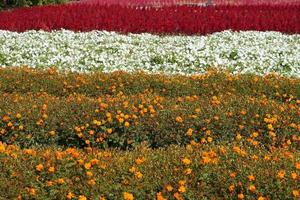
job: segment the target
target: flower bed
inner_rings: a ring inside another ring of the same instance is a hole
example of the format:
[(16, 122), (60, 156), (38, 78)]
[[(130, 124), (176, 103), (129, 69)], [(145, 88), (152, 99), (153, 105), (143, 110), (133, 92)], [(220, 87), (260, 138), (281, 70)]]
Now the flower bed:
[(189, 144), (197, 145), (215, 143), (229, 143), (237, 138), (252, 146), (283, 147), (299, 148), (300, 112), (299, 79), (291, 79), (274, 76), (261, 77), (252, 75), (234, 76), (227, 73), (218, 73), (212, 72), (202, 75), (189, 77), (137, 74), (116, 73), (108, 74), (97, 73), (92, 75), (76, 74), (63, 75), (51, 70), (46, 72), (27, 69), (2, 69), (0, 75), (0, 91), (2, 96), (0, 100), (0, 137), (1, 141), (26, 147), (51, 145), (60, 146), (111, 148), (129, 149), (147, 141), (151, 148), (168, 146), (172, 144), (184, 145)]
[(95, 71), (111, 72), (119, 70), (130, 72), (141, 70), (152, 73), (181, 74), (187, 75), (200, 73), (204, 73), (209, 67), (214, 66), (220, 69), (226, 69), (233, 73), (255, 73), (261, 75), (272, 72), (276, 72), (283, 75), (292, 76), (299, 76), (300, 72), (300, 61), (299, 57), (300, 47), (300, 35), (286, 35), (276, 32), (257, 32), (253, 31), (243, 32), (233, 32), (227, 31), (206, 36), (159, 36), (147, 34), (135, 34), (123, 35), (112, 32), (99, 32), (95, 31), (86, 33), (77, 33), (64, 30), (49, 33), (40, 31), (39, 32), (33, 31), (19, 33), (4, 31), (0, 31), (0, 66), (30, 66), (36, 68), (48, 68), (54, 66), (63, 71), (78, 71), (82, 72)]
[(285, 4), (275, 5), (254, 5), (228, 6), (224, 5), (208, 7), (196, 6), (170, 6), (157, 8), (153, 7), (141, 8), (116, 5), (111, 5), (107, 6), (103, 5), (79, 4), (67, 4), (69, 5), (52, 6), (18, 9), (12, 11), (0, 12), (0, 29), (23, 32), (30, 29), (38, 30), (42, 29), (48, 31), (52, 30), (65, 29), (76, 31), (84, 31), (101, 30), (114, 31), (126, 33), (140, 33), (144, 32), (157, 33), (169, 33), (176, 34), (180, 33), (187, 34), (206, 34), (231, 29), (238, 31), (252, 30), (261, 31), (278, 31), (288, 33), (300, 33), (300, 12), (299, 14), (300, 5), (289, 5)]
[(27, 149), (21, 150), (16, 147), (3, 145), (0, 141), (0, 196), (6, 199), (76, 199), (81, 200), (94, 199), (105, 200), (122, 199), (126, 200), (141, 199), (155, 199), (159, 200), (172, 199), (202, 199), (206, 198), (221, 199), (257, 199), (261, 200), (272, 199), (299, 199), (300, 151), (289, 151), (285, 149), (275, 149), (271, 152), (261, 149), (248, 148), (240, 144), (221, 146), (207, 146), (182, 148), (178, 147), (171, 147), (164, 149), (153, 150), (142, 147), (130, 152), (110, 151), (68, 149), (64, 150), (51, 147), (46, 149)]

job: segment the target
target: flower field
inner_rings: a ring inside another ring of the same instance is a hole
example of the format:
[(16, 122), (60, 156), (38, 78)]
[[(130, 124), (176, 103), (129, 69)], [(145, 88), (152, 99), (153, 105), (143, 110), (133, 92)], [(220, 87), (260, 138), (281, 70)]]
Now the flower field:
[(149, 1), (121, 1), (117, 4), (103, 0), (96, 3), (85, 1), (56, 6), (44, 6), (9, 10), (0, 12), (0, 199), (31, 200), (49, 199), (88, 200), (198, 200), (206, 199), (261, 200), (300, 200), (300, 64), (299, 5), (278, 1), (272, 4), (258, 2), (254, 5), (248, 0), (237, 2), (212, 1), (215, 5), (197, 6), (184, 5), (174, 1), (155, 1), (158, 5), (148, 5)]
[(65, 29), (76, 31), (89, 31), (98, 30), (115, 31), (125, 33), (139, 33), (174, 34), (187, 34), (189, 35), (214, 33), (230, 29), (236, 31), (245, 31), (249, 30), (260, 31), (278, 31), (291, 34), (300, 32), (300, 4), (248, 5), (243, 5), (237, 6), (233, 5), (201, 6), (190, 6), (186, 5), (180, 6), (176, 5), (159, 7), (142, 7), (118, 5), (84, 4), (71, 4), (44, 6), (40, 7), (24, 8), (2, 12), (0, 14), (0, 29), (22, 32), (28, 30), (38, 30), (42, 29), (47, 31)]
[(2, 31), (0, 33), (0, 66), (28, 66), (36, 68), (48, 68), (54, 66), (63, 71), (73, 71), (86, 72), (96, 71), (111, 72), (120, 70), (130, 72), (141, 70), (152, 73), (182, 74), (189, 75), (203, 73), (210, 67), (217, 67), (220, 69), (226, 69), (234, 73), (253, 73), (262, 75), (273, 72), (284, 75), (293, 76), (299, 76), (300, 72), (300, 35), (287, 35), (276, 32), (260, 32), (256, 31), (238, 32), (226, 31), (205, 36), (159, 36), (147, 34), (135, 34), (123, 35), (112, 32), (105, 32), (95, 31), (86, 33), (82, 32), (77, 33), (65, 30), (53, 32), (32, 31), (21, 33)]

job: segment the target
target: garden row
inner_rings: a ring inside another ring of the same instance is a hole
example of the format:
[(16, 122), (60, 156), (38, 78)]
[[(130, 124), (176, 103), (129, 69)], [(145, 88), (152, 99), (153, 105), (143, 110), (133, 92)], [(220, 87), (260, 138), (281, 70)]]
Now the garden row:
[(53, 147), (42, 150), (28, 149), (21, 150), (17, 147), (4, 145), (0, 141), (0, 197), (4, 199), (75, 199), (82, 200), (93, 199), (106, 200), (122, 199), (126, 200), (141, 199), (154, 199), (159, 200), (174, 199), (178, 200), (189, 199), (256, 199), (260, 200), (275, 199), (300, 199), (300, 151), (290, 151), (283, 149), (275, 149), (271, 152), (261, 149), (248, 148), (237, 144), (222, 146), (207, 146), (199, 148), (191, 147), (184, 148), (174, 146), (163, 149), (151, 150), (144, 147), (140, 147), (133, 151), (103, 151), (88, 149), (84, 151), (70, 148), (65, 150), (61, 150)]
[(0, 29), (14, 31), (37, 30), (41, 29), (49, 31), (49, 30), (66, 29), (77, 31), (84, 31), (101, 30), (114, 31), (126, 33), (139, 33), (143, 32), (160, 33), (206, 34), (230, 29), (235, 30), (278, 31), (289, 33), (300, 33), (300, 11), (299, 13), (300, 5), (290, 5), (286, 4), (272, 5), (256, 5), (226, 6), (226, 5), (202, 7), (203, 6), (189, 6), (147, 7), (132, 7), (117, 5), (94, 5), (81, 3), (83, 4), (68, 4), (56, 6), (48, 6), (29, 8), (23, 8), (10, 11), (0, 12)]
[(99, 31), (95, 31), (84, 33), (78, 33), (65, 30), (51, 32), (35, 31), (31, 31), (20, 33), (5, 31), (0, 31), (0, 66), (28, 66), (36, 68), (48, 68), (54, 66), (63, 71), (78, 71), (82, 72), (95, 71), (113, 72), (119, 70), (130, 72), (142, 70), (150, 73), (181, 74), (191, 74), (204, 73), (209, 67), (213, 66), (222, 69), (226, 69), (233, 73), (255, 73), (261, 75), (273, 72), (289, 76), (299, 76), (300, 72), (300, 35), (287, 35), (276, 32), (262, 32), (254, 31), (238, 32), (226, 31), (206, 36), (159, 36), (148, 34), (134, 34), (124, 35), (111, 32)]
[(233, 0), (81, 0), (80, 3), (92, 3), (96, 4), (113, 5), (135, 6), (160, 6), (181, 5), (194, 5), (203, 6), (224, 5), (260, 5), (264, 4), (271, 5), (277, 4), (284, 5), (291, 4), (295, 5), (299, 5), (299, 1), (295, 0), (237, 0), (239, 1)]
[(299, 79), (291, 79), (271, 75), (266, 77), (251, 75), (233, 75), (221, 72), (211, 72), (201, 75), (188, 77), (182, 76), (148, 75), (140, 73), (136, 74), (127, 74), (122, 72), (106, 74), (101, 73), (89, 74), (59, 74), (53, 69), (46, 71), (14, 68), (0, 70), (0, 117), (0, 140), (8, 144), (17, 144), (24, 147), (51, 145), (82, 147), (116, 148), (129, 149), (146, 141), (151, 148), (164, 147), (173, 144), (184, 145), (188, 144), (195, 145), (229, 143), (236, 141), (255, 146), (263, 146), (267, 148), (278, 147), (289, 147), (298, 150), (300, 143), (299, 131), (300, 127), (300, 84)]

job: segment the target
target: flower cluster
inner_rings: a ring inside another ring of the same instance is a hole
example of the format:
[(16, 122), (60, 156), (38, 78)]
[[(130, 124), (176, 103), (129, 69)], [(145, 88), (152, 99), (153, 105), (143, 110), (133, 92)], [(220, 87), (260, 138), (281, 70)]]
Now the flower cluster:
[[(10, 144), (18, 144), (24, 147), (31, 147), (37, 144), (42, 145), (51, 145), (83, 147), (120, 148), (131, 148), (145, 142), (154, 148), (167, 146), (174, 144), (197, 146), (224, 143), (235, 141), (253, 146), (280, 147), (295, 149), (299, 148), (300, 112), (299, 79), (286, 78), (273, 75), (262, 77), (254, 75), (234, 75), (224, 72), (209, 72), (205, 74), (189, 77), (181, 76), (150, 75), (141, 73), (135, 74), (129, 74), (121, 72), (109, 74), (100, 73), (88, 74), (61, 74), (52, 69), (47, 71), (35, 70), (27, 68), (13, 68), (0, 70), (0, 131), (0, 140)], [(208, 154), (203, 157), (204, 162), (216, 162), (213, 154)], [(237, 149), (238, 154), (244, 155), (243, 151)]]
[[(10, 199), (55, 199), (82, 200), (95, 199), (99, 200), (114, 199), (132, 200), (149, 198), (158, 200), (173, 199), (201, 199), (213, 194), (216, 199), (225, 199), (300, 199), (300, 150), (292, 151), (285, 149), (273, 149), (272, 152), (262, 148), (250, 148), (242, 144), (220, 145), (214, 145), (198, 147), (180, 147), (176, 146), (154, 150), (141, 145), (137, 149), (128, 152), (116, 151), (102, 151), (89, 148), (82, 150), (71, 148), (63, 150), (51, 147), (44, 149), (21, 149), (12, 145), (7, 145), (0, 142), (0, 164), (1, 170), (0, 189), (3, 198)], [(244, 151), (243, 155), (238, 151)]]
[(52, 32), (31, 31), (20, 33), (5, 31), (0, 31), (0, 66), (28, 66), (36, 68), (47, 68), (55, 66), (60, 70), (66, 71), (70, 70), (83, 72), (94, 71), (112, 72), (119, 70), (130, 72), (141, 70), (152, 73), (178, 74), (192, 74), (203, 73), (213, 66), (217, 67), (220, 69), (226, 69), (233, 73), (249, 73), (264, 74), (274, 72), (290, 76), (300, 76), (300, 61), (299, 57), (300, 47), (300, 35), (285, 35), (278, 32), (258, 32), (254, 31), (240, 32), (236, 32), (226, 31), (206, 36), (159, 36), (148, 34), (135, 34), (123, 35), (112, 32), (102, 32), (96, 31), (85, 33), (78, 33), (65, 30)]
[(287, 33), (300, 33), (299, 14), (300, 5), (298, 1), (292, 0), (298, 2), (290, 5), (286, 3), (257, 5), (218, 5), (212, 6), (184, 5), (162, 6), (157, 7), (156, 5), (145, 7), (136, 6), (89, 4), (82, 3), (76, 4), (68, 4), (56, 6), (51, 6), (35, 7), (31, 9), (24, 8), (5, 12), (0, 12), (0, 29), (5, 30), (17, 31), (36, 30), (50, 30), (67, 29), (75, 31), (81, 31), (102, 30), (123, 32), (130, 33), (139, 33), (143, 32), (162, 33), (206, 34), (231, 29), (239, 31), (251, 30), (264, 31), (279, 31)]

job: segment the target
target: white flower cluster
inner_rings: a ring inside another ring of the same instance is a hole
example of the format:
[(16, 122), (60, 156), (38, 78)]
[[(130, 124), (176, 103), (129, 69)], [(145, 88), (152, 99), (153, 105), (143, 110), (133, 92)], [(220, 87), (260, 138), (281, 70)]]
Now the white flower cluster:
[(48, 32), (38, 31), (31, 31), (20, 33), (5, 31), (0, 31), (0, 66), (28, 66), (36, 68), (45, 68), (54, 66), (63, 71), (77, 71), (81, 72), (98, 71), (110, 72), (120, 70), (130, 72), (140, 70), (152, 73), (181, 74), (190, 74), (203, 73), (210, 67), (218, 67), (223, 69), (227, 69), (233, 73), (249, 73), (264, 74), (272, 72), (276, 72), (283, 75), (300, 77), (300, 35), (287, 35), (277, 32), (264, 32), (252, 31), (238, 32), (226, 31), (204, 36), (160, 36), (148, 34), (132, 34), (124, 35), (113, 32), (99, 31), (85, 32), (75, 32), (64, 30), (59, 31)]

